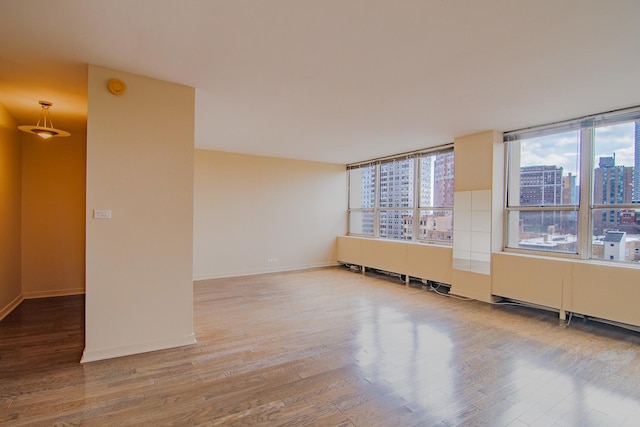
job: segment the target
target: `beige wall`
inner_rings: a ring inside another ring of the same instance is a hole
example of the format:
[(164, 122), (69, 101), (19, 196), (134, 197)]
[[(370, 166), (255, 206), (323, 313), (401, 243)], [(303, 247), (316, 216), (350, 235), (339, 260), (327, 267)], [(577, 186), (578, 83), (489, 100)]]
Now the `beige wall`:
[(505, 253), (495, 253), (493, 257), (493, 273), (492, 293), (499, 296), (532, 303), (555, 309), (562, 309), (563, 284), (570, 283), (572, 275), (572, 264), (565, 259), (559, 259), (527, 256)]
[(455, 191), (489, 190), (493, 187), (494, 147), (496, 142), (502, 144), (500, 132), (492, 131), (487, 131), (479, 133), (455, 138), (454, 142), (455, 164)]
[(36, 298), (84, 293), (85, 225), (84, 219), (85, 201), (85, 131), (74, 129), (71, 137), (46, 140), (18, 131), (16, 121), (0, 105), (0, 174), (0, 233), (2, 237), (0, 245), (0, 318), (5, 317), (23, 298)]
[(502, 247), (502, 215), (504, 152), (502, 133), (495, 131), (487, 131), (471, 135), (459, 137), (454, 139), (455, 165), (454, 229), (453, 250), (453, 267), (451, 293), (485, 301), (491, 301), (491, 254)]
[(427, 280), (450, 284), (452, 279), (452, 251), (451, 247), (408, 242), (348, 236), (338, 236), (338, 258), (339, 262), (378, 269)]
[(0, 255), (0, 320), (6, 316), (22, 300), (21, 287), (21, 176), (21, 137), (17, 128), (17, 124), (2, 105), (0, 105)]
[[(87, 152), (86, 259), (86, 338), (83, 362), (172, 347), (194, 343), (192, 274), (194, 111), (195, 89), (96, 66), (89, 66)], [(107, 81), (112, 78), (120, 78), (128, 87), (126, 94), (117, 97), (107, 91)], [(111, 210), (112, 219), (93, 219), (92, 209)]]
[(214, 151), (196, 150), (195, 157), (194, 259), (193, 272), (195, 280), (331, 265), (336, 264), (336, 249), (335, 236), (346, 234), (346, 173), (344, 165), (340, 165), (234, 154)]
[(536, 257), (513, 253), (494, 254), (493, 294), (569, 312), (640, 326), (640, 313), (637, 302), (640, 298), (640, 268), (636, 265), (610, 263), (599, 261), (583, 261), (564, 258)]
[(25, 298), (34, 298), (84, 293), (85, 249), (85, 162), (86, 134), (84, 130), (78, 132), (74, 131), (70, 137), (44, 140), (34, 135), (22, 133), (22, 143), (23, 147), (22, 164), (22, 291)]
[(612, 265), (605, 262), (597, 263), (573, 262), (571, 282), (564, 287), (563, 304), (564, 310), (633, 325), (640, 326), (640, 310), (638, 310), (638, 302), (640, 298), (640, 268), (636, 265)]

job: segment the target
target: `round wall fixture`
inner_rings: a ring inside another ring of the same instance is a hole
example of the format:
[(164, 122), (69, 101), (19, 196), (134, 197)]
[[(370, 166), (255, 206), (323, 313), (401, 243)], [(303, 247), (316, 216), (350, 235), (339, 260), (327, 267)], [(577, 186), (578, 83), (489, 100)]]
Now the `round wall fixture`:
[(108, 88), (111, 93), (118, 96), (123, 95), (126, 91), (126, 84), (122, 81), (118, 79), (111, 79), (108, 83)]

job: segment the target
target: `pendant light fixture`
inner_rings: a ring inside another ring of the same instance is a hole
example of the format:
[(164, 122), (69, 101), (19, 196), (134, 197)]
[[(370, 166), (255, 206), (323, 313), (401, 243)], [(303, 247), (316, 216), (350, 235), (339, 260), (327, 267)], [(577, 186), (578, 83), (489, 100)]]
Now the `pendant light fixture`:
[(40, 118), (35, 126), (26, 125), (18, 126), (19, 129), (25, 132), (32, 133), (37, 135), (44, 139), (48, 139), (54, 137), (66, 137), (70, 136), (70, 133), (59, 129), (54, 128), (49, 115), (49, 109), (52, 105), (52, 103), (47, 101), (39, 101), (41, 108)]

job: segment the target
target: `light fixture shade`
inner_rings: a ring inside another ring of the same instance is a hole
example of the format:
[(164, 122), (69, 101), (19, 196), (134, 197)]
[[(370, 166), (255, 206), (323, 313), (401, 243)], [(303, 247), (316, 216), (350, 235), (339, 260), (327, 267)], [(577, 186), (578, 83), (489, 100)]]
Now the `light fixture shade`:
[(54, 137), (66, 137), (70, 136), (70, 133), (59, 129), (54, 128), (49, 116), (49, 109), (52, 105), (52, 103), (47, 101), (38, 101), (42, 108), (40, 117), (36, 126), (26, 125), (17, 126), (19, 130), (37, 135), (44, 139), (48, 139)]
[(70, 133), (63, 130), (52, 128), (54, 127), (47, 127), (37, 126), (23, 125), (18, 127), (18, 129), (27, 132), (35, 134), (39, 136), (44, 139), (47, 139), (53, 137), (66, 137), (70, 136)]

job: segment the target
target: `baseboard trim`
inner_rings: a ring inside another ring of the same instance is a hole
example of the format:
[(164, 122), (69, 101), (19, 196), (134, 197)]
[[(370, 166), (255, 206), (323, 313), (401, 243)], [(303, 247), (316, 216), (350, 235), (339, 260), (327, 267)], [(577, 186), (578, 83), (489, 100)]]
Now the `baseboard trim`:
[(73, 288), (69, 289), (55, 290), (45, 291), (23, 292), (24, 299), (31, 299), (44, 298), (65, 296), (80, 295), (85, 294), (85, 288)]
[(250, 272), (230, 272), (214, 275), (202, 275), (194, 276), (193, 281), (195, 282), (216, 279), (231, 278), (260, 275), (266, 274), (308, 270), (319, 268), (335, 267), (341, 265), (339, 262), (333, 262), (331, 263), (323, 263), (310, 265), (289, 267), (280, 269), (271, 269), (262, 271)]
[(92, 350), (85, 347), (80, 363), (85, 363), (114, 358), (155, 351), (162, 350), (196, 344), (197, 342), (194, 332), (189, 335), (184, 337), (180, 337), (152, 342), (143, 343), (120, 347), (113, 348)]
[(12, 312), (15, 308), (19, 306), (21, 302), (25, 299), (23, 295), (24, 294), (19, 294), (17, 297), (4, 307), (0, 310), (0, 321), (2, 320)]

